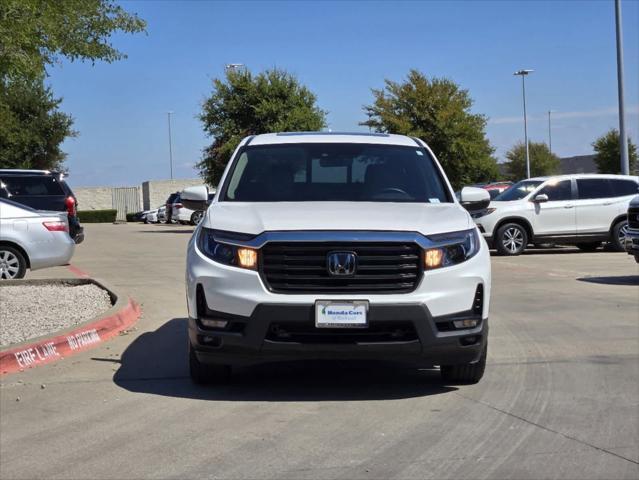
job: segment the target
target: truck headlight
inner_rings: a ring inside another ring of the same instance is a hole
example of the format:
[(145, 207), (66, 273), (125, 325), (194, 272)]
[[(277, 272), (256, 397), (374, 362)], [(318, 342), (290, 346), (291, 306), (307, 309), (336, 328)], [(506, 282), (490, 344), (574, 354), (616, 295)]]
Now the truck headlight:
[(197, 243), (198, 249), (209, 258), (214, 261), (223, 264), (247, 269), (256, 270), (258, 263), (258, 251), (254, 249), (243, 247), (238, 247), (233, 245), (217, 242), (214, 237), (212, 229), (201, 228), (198, 236)]
[(464, 262), (474, 256), (480, 250), (480, 240), (476, 228), (465, 231), (429, 236), (428, 238), (436, 245), (424, 251), (424, 266), (426, 270), (429, 270), (451, 266)]

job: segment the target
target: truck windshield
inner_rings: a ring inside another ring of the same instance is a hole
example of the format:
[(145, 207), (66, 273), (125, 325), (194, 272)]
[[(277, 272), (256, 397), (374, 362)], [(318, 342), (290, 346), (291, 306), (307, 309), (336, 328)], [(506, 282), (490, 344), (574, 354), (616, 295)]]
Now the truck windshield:
[(240, 151), (227, 177), (221, 197), (223, 201), (253, 202), (306, 201), (414, 202), (427, 203), (453, 202), (439, 171), (429, 153), (423, 148), (388, 145), (332, 143), (305, 144), (250, 146)]
[(523, 180), (513, 185), (499, 195), (493, 200), (498, 201), (510, 201), (519, 200), (525, 197), (535, 190), (538, 186), (542, 184), (543, 182), (539, 180)]

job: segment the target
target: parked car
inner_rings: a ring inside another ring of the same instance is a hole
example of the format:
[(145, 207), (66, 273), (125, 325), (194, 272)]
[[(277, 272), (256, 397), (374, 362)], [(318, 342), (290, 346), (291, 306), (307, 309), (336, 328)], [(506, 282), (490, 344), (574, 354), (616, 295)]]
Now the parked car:
[(470, 186), (484, 189), (488, 191), (490, 195), (491, 199), (493, 199), (514, 184), (510, 181), (499, 181), (497, 182), (482, 183), (474, 184), (470, 185)]
[(151, 210), (147, 210), (143, 211), (137, 212), (131, 216), (133, 221), (144, 222), (146, 216), (150, 211)]
[[(176, 220), (178, 223), (183, 224), (197, 225), (202, 219), (204, 214), (204, 210), (193, 210), (186, 207), (182, 202), (180, 193), (177, 194), (172, 205), (172, 218)], [(208, 193), (208, 205), (212, 200), (215, 193)]]
[(159, 207), (157, 211), (157, 219), (158, 223), (170, 223), (167, 220), (166, 212), (166, 208), (163, 204), (163, 206)]
[(27, 269), (33, 270), (67, 264), (74, 253), (75, 243), (69, 234), (68, 215), (64, 213), (45, 211), (39, 211), (7, 199), (0, 199), (0, 279), (19, 279), (24, 277)]
[(542, 244), (546, 243), (573, 244), (585, 251), (594, 251), (604, 242), (609, 242), (613, 250), (624, 251), (623, 239), (627, 223), (627, 210), (630, 199), (639, 192), (639, 176), (580, 174), (533, 178), (518, 182), (492, 201), (487, 209), (472, 214), (487, 242), (503, 255), (517, 255), (522, 253), (529, 243)]
[(67, 213), (71, 238), (78, 244), (84, 240), (84, 230), (80, 223), (77, 213), (77, 200), (71, 189), (66, 182), (63, 174), (44, 170), (30, 170), (0, 169), (0, 197), (28, 206), (37, 210), (58, 211)]
[(152, 223), (159, 223), (158, 213), (159, 209), (160, 208), (152, 210), (147, 211), (145, 215), (143, 220), (145, 224)]
[[(446, 176), (431, 150), (419, 139), (387, 134), (341, 134), (324, 132), (253, 135), (242, 141), (221, 181), (221, 188), (189, 242), (186, 265), (190, 372), (194, 382), (203, 383), (226, 379), (232, 366), (293, 359), (382, 359), (440, 367), (443, 380), (454, 383), (478, 382), (483, 375), (486, 361), (490, 286), (490, 254), (469, 214), (455, 198)], [(465, 187), (460, 196), (467, 209), (484, 208), (490, 203), (486, 190)], [(193, 210), (206, 208), (207, 190), (205, 186), (184, 189), (180, 200)]]
[(175, 201), (175, 199), (179, 196), (179, 192), (175, 192), (170, 194), (166, 201), (164, 206), (165, 208), (165, 218), (163, 221), (168, 224), (172, 223), (174, 221), (173, 214), (173, 210), (172, 206)]
[(482, 187), (489, 192), (491, 199), (495, 199), (499, 195), (512, 186), (513, 182), (506, 181), (504, 182), (495, 182), (487, 184)]
[(491, 190), (496, 190), (500, 192), (498, 193), (501, 193), (511, 187), (514, 183), (511, 181), (500, 181), (496, 182), (493, 182), (485, 184), (481, 187), (483, 188), (490, 191)]
[(625, 234), (625, 248), (628, 253), (629, 254), (634, 256), (636, 262), (639, 263), (639, 195), (630, 202), (627, 214), (628, 224)]

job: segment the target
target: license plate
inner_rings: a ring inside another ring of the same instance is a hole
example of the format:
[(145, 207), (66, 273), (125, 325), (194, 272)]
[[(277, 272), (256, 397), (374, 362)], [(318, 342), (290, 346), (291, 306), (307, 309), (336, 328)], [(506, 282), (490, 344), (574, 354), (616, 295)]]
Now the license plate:
[(367, 318), (368, 306), (368, 301), (338, 301), (318, 300), (315, 304), (315, 325), (319, 328), (337, 328), (358, 327), (363, 328), (368, 326)]

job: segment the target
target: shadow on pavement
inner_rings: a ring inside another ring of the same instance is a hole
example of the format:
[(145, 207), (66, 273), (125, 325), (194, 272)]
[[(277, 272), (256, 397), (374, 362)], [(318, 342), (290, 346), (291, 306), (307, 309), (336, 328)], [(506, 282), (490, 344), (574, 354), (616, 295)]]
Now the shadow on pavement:
[(154, 233), (152, 234), (161, 233), (184, 234), (186, 233), (191, 234), (194, 232), (194, 228), (189, 228), (191, 229), (174, 229), (152, 230), (141, 230), (137, 232), (140, 233)]
[[(555, 255), (578, 254), (592, 254), (615, 253), (619, 253), (604, 247), (598, 249), (593, 252), (582, 251), (576, 247), (568, 246), (556, 246), (552, 247), (537, 248), (531, 247), (527, 248), (521, 255), (523, 256), (546, 255)], [(490, 252), (491, 256), (500, 256), (496, 250), (491, 249)]]
[(627, 276), (614, 276), (592, 277), (587, 277), (577, 278), (578, 281), (600, 284), (613, 285), (639, 286), (639, 275), (631, 275)]
[(438, 370), (412, 368), (384, 363), (338, 362), (296, 362), (262, 365), (249, 368), (235, 369), (229, 385), (213, 386), (198, 386), (193, 384), (188, 375), (187, 344), (187, 318), (177, 318), (171, 320), (155, 331), (142, 334), (122, 353), (120, 367), (113, 377), (115, 383), (127, 391), (175, 397), (219, 401), (322, 401), (398, 399), (442, 394), (458, 388), (442, 385)]

